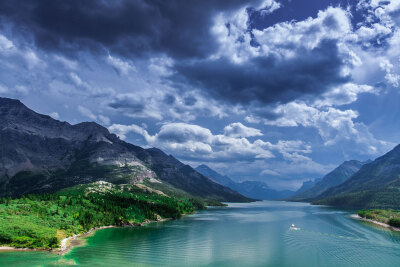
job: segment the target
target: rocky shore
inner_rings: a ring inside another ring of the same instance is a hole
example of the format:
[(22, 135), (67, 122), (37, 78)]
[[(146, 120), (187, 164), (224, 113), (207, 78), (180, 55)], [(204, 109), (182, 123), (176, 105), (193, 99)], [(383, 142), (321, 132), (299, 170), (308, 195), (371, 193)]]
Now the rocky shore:
[(400, 231), (400, 228), (397, 228), (392, 226), (388, 224), (373, 220), (369, 219), (363, 218), (360, 216), (356, 214), (355, 214), (350, 217), (360, 220), (369, 222), (374, 224), (377, 225), (387, 228), (394, 231)]

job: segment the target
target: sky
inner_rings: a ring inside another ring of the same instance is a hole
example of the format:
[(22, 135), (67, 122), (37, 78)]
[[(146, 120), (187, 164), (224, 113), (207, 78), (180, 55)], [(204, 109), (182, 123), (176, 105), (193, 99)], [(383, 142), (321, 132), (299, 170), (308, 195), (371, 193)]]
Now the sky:
[(400, 1), (354, 0), (157, 0), (1, 0), (0, 5), (0, 96), (19, 99), (33, 110), (73, 124), (85, 121), (96, 121), (126, 141), (144, 147), (157, 147), (194, 167), (205, 164), (237, 181), (260, 180), (277, 189), (296, 189), (306, 180), (320, 178), (344, 161), (374, 159), (391, 150), (398, 142), (400, 111)]

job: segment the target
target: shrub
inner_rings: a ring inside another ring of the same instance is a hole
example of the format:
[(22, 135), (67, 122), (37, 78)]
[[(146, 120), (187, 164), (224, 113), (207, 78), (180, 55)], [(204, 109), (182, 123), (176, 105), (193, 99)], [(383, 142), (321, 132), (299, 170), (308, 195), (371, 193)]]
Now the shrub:
[(367, 213), (365, 217), (366, 218), (372, 220), (376, 219), (375, 218), (375, 215), (370, 213)]
[(365, 210), (360, 210), (359, 212), (358, 210), (358, 215), (363, 218), (365, 218), (367, 213)]
[(394, 227), (400, 227), (400, 218), (390, 218), (388, 222), (388, 224)]

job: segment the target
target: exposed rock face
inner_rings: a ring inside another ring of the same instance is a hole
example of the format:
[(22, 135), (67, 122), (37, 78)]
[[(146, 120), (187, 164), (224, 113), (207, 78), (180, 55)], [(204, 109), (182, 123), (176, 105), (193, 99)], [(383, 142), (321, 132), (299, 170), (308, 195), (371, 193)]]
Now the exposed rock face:
[(135, 184), (146, 178), (153, 180), (158, 179), (165, 181), (178, 188), (195, 195), (217, 199), (223, 201), (247, 201), (248, 199), (229, 189), (213, 182), (177, 160), (171, 156), (165, 155), (162, 151), (155, 149), (146, 150), (123, 141), (103, 127), (93, 122), (85, 122), (74, 125), (56, 120), (48, 116), (36, 113), (17, 100), (0, 97), (0, 196), (15, 195), (55, 190), (83, 183), (89, 183), (101, 180), (118, 184)]
[(182, 163), (169, 154), (169, 156), (160, 150), (155, 148), (145, 150), (149, 154), (141, 153), (137, 156), (150, 166), (161, 180), (165, 181), (173, 186), (196, 196), (215, 199), (220, 201), (239, 202), (247, 202), (251, 200), (233, 190), (220, 184), (215, 182), (201, 174), (191, 167)]
[[(116, 135), (112, 134), (105, 128), (93, 122), (86, 122), (73, 125), (55, 120), (48, 116), (39, 114), (31, 110), (17, 100), (0, 98), (0, 141), (1, 145), (0, 164), (0, 173), (1, 193), (10, 195), (41, 191), (49, 189), (56, 189), (71, 185), (87, 182), (95, 181), (101, 178), (118, 183), (135, 183), (147, 178), (153, 178), (157, 175), (135, 156)], [(99, 177), (103, 168), (103, 174), (110, 177)]]

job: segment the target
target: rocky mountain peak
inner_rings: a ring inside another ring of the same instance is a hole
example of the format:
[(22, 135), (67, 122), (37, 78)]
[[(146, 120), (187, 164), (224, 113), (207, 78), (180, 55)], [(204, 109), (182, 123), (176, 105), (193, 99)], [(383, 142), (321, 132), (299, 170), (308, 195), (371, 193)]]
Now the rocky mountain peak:
[(13, 107), (26, 107), (20, 100), (16, 99), (7, 98), (3, 97), (0, 97), (0, 108), (5, 107), (9, 108), (9, 109)]
[(146, 179), (165, 183), (165, 188), (175, 187), (195, 196), (214, 199), (220, 201), (249, 201), (249, 199), (230, 189), (219, 184), (215, 183), (173, 157), (156, 148), (147, 150), (120, 140), (115, 134), (111, 134), (108, 129), (94, 122), (84, 122), (73, 125), (53, 119), (49, 116), (36, 113), (17, 100), (0, 97), (0, 196), (53, 191), (79, 184), (91, 183), (99, 180), (117, 184), (129, 184), (142, 182)]
[[(16, 99), (4, 98), (0, 97), (0, 117), (5, 118), (7, 117), (8, 120), (12, 120), (14, 121), (19, 118), (28, 119), (33, 120), (34, 118), (36, 122), (41, 120), (45, 120), (51, 118), (48, 116), (39, 114), (31, 110), (18, 100)], [(1, 121), (4, 122), (4, 119)]]

